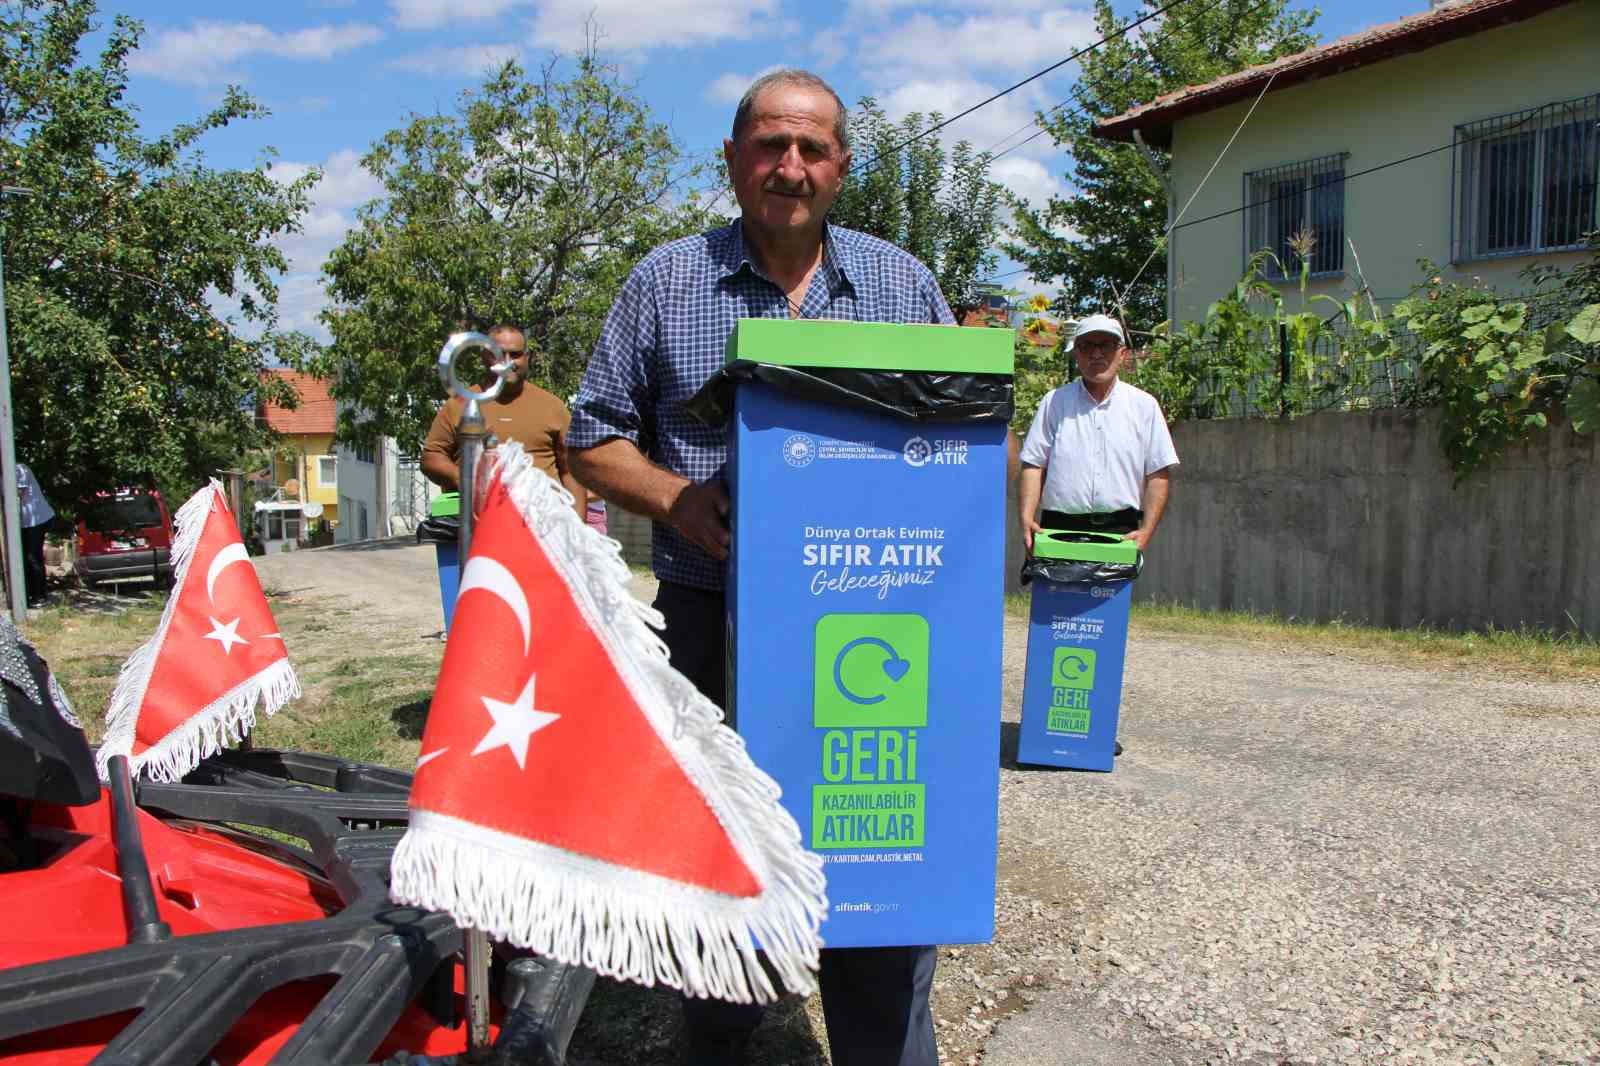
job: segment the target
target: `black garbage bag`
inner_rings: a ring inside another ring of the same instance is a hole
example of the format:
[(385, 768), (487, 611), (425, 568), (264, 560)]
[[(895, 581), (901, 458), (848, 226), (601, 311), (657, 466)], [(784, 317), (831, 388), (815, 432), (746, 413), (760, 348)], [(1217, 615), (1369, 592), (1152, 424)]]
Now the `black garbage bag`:
[(1103, 585), (1137, 579), (1142, 570), (1144, 559), (1142, 551), (1134, 563), (1089, 562), (1063, 559), (1029, 558), (1022, 565), (1020, 581), (1025, 586), (1037, 578), (1060, 584), (1084, 586)]
[(459, 515), (429, 517), (419, 523), (416, 530), (416, 538), (418, 542), (447, 543), (459, 543), (460, 528)]
[(70, 704), (43, 660), (8, 619), (0, 615), (0, 794), (26, 800), (71, 805), (83, 805), (97, 801), (100, 789), (90, 747)]
[(1013, 414), (1013, 378), (1008, 374), (994, 374), (843, 368), (813, 368), (734, 360), (715, 373), (685, 405), (690, 414), (708, 426), (722, 426), (732, 415), (734, 391), (739, 383), (758, 382), (795, 397), (878, 413), (906, 420), (931, 423), (1008, 422)]

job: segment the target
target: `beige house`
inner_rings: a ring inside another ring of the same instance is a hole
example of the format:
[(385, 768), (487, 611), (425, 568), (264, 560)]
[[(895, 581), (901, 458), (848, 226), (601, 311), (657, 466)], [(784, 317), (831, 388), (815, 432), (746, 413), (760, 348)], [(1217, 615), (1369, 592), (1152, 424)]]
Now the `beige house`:
[(1571, 265), (1580, 259), (1585, 233), (1600, 227), (1596, 205), (1600, 174), (1600, 0), (1437, 0), (1429, 10), (1300, 53), (1176, 92), (1097, 124), (1097, 136), (1170, 150), (1169, 216), (1182, 212), (1169, 244), (1168, 315), (1175, 321), (1193, 320), (1237, 281), (1251, 252), (1270, 248), (1287, 266), (1286, 292), (1297, 292), (1303, 253), (1311, 260), (1311, 292), (1353, 291), (1364, 281), (1382, 302), (1404, 297), (1421, 278), (1416, 261), (1431, 258), (1454, 280), (1478, 279), (1504, 292), (1522, 291), (1521, 270), (1535, 263)]

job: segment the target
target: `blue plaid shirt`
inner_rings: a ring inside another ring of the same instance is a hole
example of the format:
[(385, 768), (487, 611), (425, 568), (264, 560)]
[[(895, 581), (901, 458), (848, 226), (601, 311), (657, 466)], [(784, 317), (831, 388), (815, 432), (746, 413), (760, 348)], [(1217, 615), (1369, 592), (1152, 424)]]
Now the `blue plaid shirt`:
[[(753, 264), (737, 221), (725, 227), (665, 244), (648, 254), (632, 272), (608, 315), (579, 391), (567, 440), (568, 448), (587, 449), (614, 437), (630, 440), (654, 463), (697, 482), (722, 476), (727, 457), (726, 430), (706, 427), (687, 413), (683, 404), (724, 364), (726, 342), (738, 318), (790, 318), (787, 295)], [(930, 271), (907, 252), (873, 236), (831, 225), (825, 231), (823, 258), (800, 307), (800, 317), (838, 320), (954, 324), (953, 316)], [(672, 529), (657, 522), (652, 537), (652, 568), (659, 579), (714, 591), (724, 588), (725, 566)]]

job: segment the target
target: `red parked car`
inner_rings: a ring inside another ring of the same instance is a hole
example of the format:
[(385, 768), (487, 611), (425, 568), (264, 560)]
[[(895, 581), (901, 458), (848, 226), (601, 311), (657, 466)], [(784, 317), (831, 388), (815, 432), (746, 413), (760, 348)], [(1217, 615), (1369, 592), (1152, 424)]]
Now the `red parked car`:
[(77, 573), (87, 587), (105, 581), (151, 578), (160, 586), (170, 585), (172, 575), (171, 551), (173, 539), (172, 516), (159, 492), (153, 489), (126, 488), (96, 495), (77, 524)]

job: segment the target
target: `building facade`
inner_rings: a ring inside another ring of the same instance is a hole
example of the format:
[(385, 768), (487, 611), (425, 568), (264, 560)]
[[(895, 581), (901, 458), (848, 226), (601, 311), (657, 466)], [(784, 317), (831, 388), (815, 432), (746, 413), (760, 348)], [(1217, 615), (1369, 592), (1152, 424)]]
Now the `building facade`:
[(1283, 265), (1277, 276), (1293, 307), (1304, 262), (1312, 268), (1308, 292), (1334, 294), (1364, 290), (1389, 305), (1424, 280), (1418, 260), (1436, 262), (1446, 280), (1480, 283), (1509, 294), (1525, 290), (1524, 271), (1535, 264), (1569, 267), (1585, 257), (1585, 235), (1600, 226), (1600, 4), (1585, 0), (1459, 0), (1274, 62), (1170, 94), (1097, 125), (1098, 135), (1170, 150), (1169, 216), (1168, 315), (1175, 321), (1193, 321), (1238, 281), (1252, 255), (1266, 249)]

